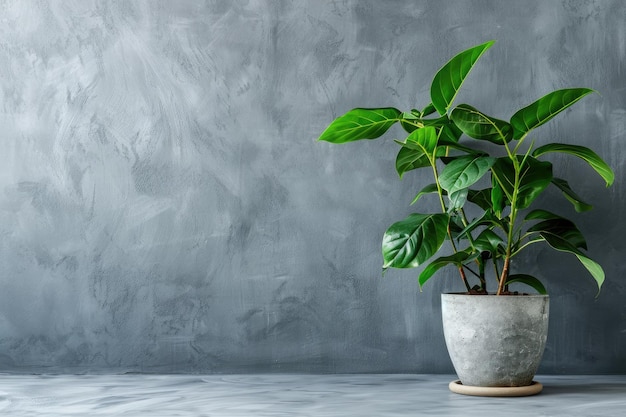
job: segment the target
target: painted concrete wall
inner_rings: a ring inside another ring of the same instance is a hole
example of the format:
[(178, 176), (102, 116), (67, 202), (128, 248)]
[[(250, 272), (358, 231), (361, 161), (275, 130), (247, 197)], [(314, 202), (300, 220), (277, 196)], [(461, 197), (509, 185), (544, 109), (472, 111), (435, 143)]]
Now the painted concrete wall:
[(620, 0), (606, 1), (268, 1), (5, 1), (0, 2), (0, 370), (199, 372), (452, 372), (441, 333), (439, 293), (462, 289), (453, 271), (443, 272), (419, 293), (415, 271), (390, 271), (381, 279), (380, 237), (388, 225), (410, 213), (409, 201), (428, 180), (412, 174), (399, 181), (394, 169), (396, 147), (391, 140), (335, 146), (315, 140), (331, 119), (356, 106), (412, 108), (426, 105), (430, 77), (452, 54), (489, 39), (498, 40), (471, 75), (461, 96), (501, 119), (553, 89), (583, 86), (598, 90), (537, 135), (594, 147), (616, 170), (616, 185), (607, 192), (594, 172), (574, 159), (554, 158), (555, 169), (596, 206), (591, 214), (576, 214), (556, 191), (544, 198), (558, 211), (575, 219), (587, 237), (591, 253), (607, 270), (607, 284), (596, 300), (594, 282), (572, 258), (539, 247), (516, 266), (544, 279), (552, 296), (551, 331), (541, 373), (626, 373), (625, 198), (623, 159), (626, 146), (626, 4)]

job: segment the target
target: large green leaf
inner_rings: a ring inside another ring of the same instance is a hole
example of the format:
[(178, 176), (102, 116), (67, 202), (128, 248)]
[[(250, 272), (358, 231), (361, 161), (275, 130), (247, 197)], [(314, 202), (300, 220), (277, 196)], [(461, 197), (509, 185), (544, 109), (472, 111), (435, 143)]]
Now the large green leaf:
[(531, 130), (545, 123), (562, 111), (566, 109), (585, 96), (593, 92), (593, 90), (585, 88), (573, 88), (554, 91), (544, 96), (528, 106), (520, 110), (513, 115), (510, 122), (514, 130), (514, 138), (519, 139)]
[(424, 268), (424, 269), (420, 274), (418, 280), (420, 288), (440, 269), (448, 265), (453, 264), (458, 267), (462, 267), (463, 263), (475, 259), (479, 254), (462, 251), (449, 256), (441, 257), (437, 258)]
[(579, 196), (572, 190), (567, 181), (563, 180), (564, 179), (554, 177), (551, 182), (562, 191), (566, 199), (572, 203), (574, 207), (577, 212), (581, 212), (588, 211), (592, 209), (592, 205), (589, 204), (583, 201), (581, 197)]
[(536, 278), (530, 275), (524, 274), (514, 274), (509, 276), (505, 284), (508, 285), (515, 283), (522, 283), (532, 287), (534, 289), (540, 294), (545, 295), (547, 294), (547, 291), (543, 284)]
[(495, 41), (490, 41), (483, 44), (475, 46), (458, 54), (445, 64), (437, 73), (432, 81), (430, 93), (432, 103), (440, 115), (446, 114), (463, 83), (469, 73), (476, 62), (488, 48), (492, 46)]
[(570, 253), (575, 255), (596, 281), (599, 292), (605, 279), (605, 274), (602, 268), (599, 264), (588, 257), (582, 252), (566, 240), (556, 235), (548, 233), (541, 233), (541, 235), (551, 247), (559, 251)]
[(491, 157), (470, 155), (461, 157), (455, 159), (446, 166), (441, 173), (439, 180), (442, 187), (450, 194), (452, 194), (467, 188), (475, 183), (483, 177), (489, 170), (497, 159)]
[(585, 161), (605, 180), (607, 188), (614, 182), (614, 173), (610, 166), (592, 150), (584, 146), (572, 145), (557, 143), (550, 143), (533, 150), (533, 156), (537, 157), (544, 154), (552, 152), (557, 152), (577, 156)]
[(393, 124), (400, 120), (401, 112), (394, 108), (367, 109), (363, 108), (356, 108), (339, 117), (332, 122), (321, 135), (318, 140), (334, 143), (344, 143), (364, 139), (374, 139), (379, 137), (385, 133)]
[(393, 267), (398, 268), (410, 268), (419, 266), (435, 254), (442, 245), (446, 237), (449, 216), (443, 213), (433, 214), (425, 214), (413, 213), (403, 220), (395, 223), (385, 232), (382, 244), (383, 262), (383, 268)]
[(486, 140), (498, 144), (502, 144), (511, 140), (513, 136), (513, 130), (511, 126), (508, 122), (488, 116), (471, 106), (466, 104), (461, 104), (452, 111), (450, 117), (457, 127), (467, 135), (475, 139)]
[[(517, 197), (516, 207), (519, 209), (527, 208), (545, 189), (550, 183), (552, 179), (552, 164), (546, 161), (540, 161), (528, 155), (525, 159), (521, 168), (519, 186)], [(498, 184), (511, 203), (514, 189), (515, 179), (515, 171), (513, 162), (507, 157), (502, 157), (497, 159), (492, 168), (492, 173), (497, 179)], [(520, 164), (523, 159), (520, 157)]]
[(542, 237), (544, 233), (555, 235), (565, 240), (577, 248), (587, 249), (586, 240), (580, 231), (572, 221), (545, 210), (535, 210), (526, 215), (526, 220), (535, 220), (542, 219), (543, 221), (537, 223), (528, 229), (528, 232), (533, 233), (539, 233)]

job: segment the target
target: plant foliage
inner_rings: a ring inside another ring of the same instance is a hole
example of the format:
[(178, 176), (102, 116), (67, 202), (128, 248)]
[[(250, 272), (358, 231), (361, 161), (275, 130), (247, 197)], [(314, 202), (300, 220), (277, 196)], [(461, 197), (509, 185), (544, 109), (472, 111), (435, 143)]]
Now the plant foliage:
[[(553, 164), (540, 158), (549, 153), (559, 153), (578, 157), (599, 174), (609, 187), (614, 181), (614, 172), (596, 153), (586, 147), (561, 143), (548, 143), (537, 147), (526, 138), (533, 131), (594, 91), (586, 88), (572, 88), (553, 91), (513, 114), (509, 121), (497, 119), (468, 104), (454, 105), (455, 98), (469, 73), (479, 59), (495, 42), (491, 41), (463, 51), (446, 63), (434, 76), (430, 90), (430, 101), (423, 109), (404, 112), (391, 107), (376, 109), (356, 108), (335, 119), (320, 136), (319, 140), (334, 143), (344, 143), (381, 137), (397, 122), (408, 134), (404, 141), (395, 141), (400, 146), (396, 160), (396, 170), (401, 178), (411, 171), (425, 168), (435, 181), (419, 191), (412, 204), (431, 194), (438, 197), (441, 209), (438, 213), (414, 213), (388, 228), (382, 242), (383, 268), (411, 268), (424, 265), (418, 279), (421, 288), (442, 267), (456, 266), (468, 291), (486, 293), (489, 285), (488, 274), (493, 274), (498, 296), (506, 292), (511, 283), (525, 283), (543, 295), (546, 289), (538, 278), (522, 273), (512, 273), (511, 260), (531, 245), (544, 243), (556, 250), (574, 255), (588, 271), (600, 290), (605, 278), (602, 267), (586, 255), (587, 244), (582, 234), (572, 221), (544, 209), (532, 209), (537, 199), (551, 184), (561, 191), (578, 213), (592, 209), (570, 186), (566, 180), (553, 176)], [(476, 286), (469, 283), (468, 274), (476, 278)], [(532, 210), (522, 218), (521, 210)], [(440, 254), (442, 247), (447, 247), (447, 254)], [(468, 203), (474, 206), (472, 210), (465, 210)]]

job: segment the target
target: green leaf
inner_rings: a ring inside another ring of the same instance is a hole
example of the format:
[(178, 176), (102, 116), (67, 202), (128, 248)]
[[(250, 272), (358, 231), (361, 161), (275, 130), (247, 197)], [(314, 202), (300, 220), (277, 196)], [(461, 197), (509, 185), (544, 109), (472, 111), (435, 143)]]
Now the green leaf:
[(445, 236), (447, 240), (450, 240), (450, 236), (453, 239), (459, 240), (459, 233), (463, 231), (464, 227), (462, 217), (456, 212), (449, 212), (450, 220), (448, 226), (449, 235)]
[(525, 216), (525, 220), (542, 220), (559, 219), (563, 219), (563, 217), (549, 211), (541, 209), (536, 209), (531, 211)]
[(469, 155), (460, 157), (455, 159), (446, 166), (441, 173), (439, 181), (443, 189), (452, 194), (460, 190), (465, 189), (475, 183), (487, 173), (497, 159), (490, 157)]
[(510, 122), (514, 130), (514, 139), (519, 139), (531, 130), (546, 123), (559, 113), (572, 105), (585, 96), (593, 92), (593, 90), (585, 88), (573, 88), (554, 91), (544, 96), (528, 106), (520, 110), (513, 115)]
[(406, 171), (424, 167), (431, 166), (431, 157), (439, 155), (443, 155), (446, 150), (442, 149), (435, 152), (437, 145), (437, 135), (435, 127), (425, 127), (414, 131), (406, 138), (405, 142), (396, 142), (402, 146), (397, 156), (396, 161), (396, 169), (401, 179)]
[(475, 190), (469, 190), (468, 197), (468, 201), (476, 205), (482, 209), (486, 211), (490, 210), (492, 206), (491, 195), (491, 190), (491, 188), (480, 190), (479, 191)]
[(438, 188), (436, 184), (433, 183), (426, 186), (420, 190), (416, 196), (413, 200), (410, 205), (412, 205), (416, 203), (423, 195), (427, 194), (438, 193)]
[(443, 130), (439, 138), (438, 145), (442, 147), (446, 147), (458, 150), (466, 153), (471, 155), (484, 156), (488, 156), (487, 153), (478, 149), (474, 149), (453, 141), (451, 141), (444, 136), (443, 138), (444, 132)]
[(449, 199), (450, 205), (448, 209), (450, 211), (461, 208), (463, 207), (467, 199), (468, 194), (468, 190), (466, 187), (465, 189), (457, 190), (449, 194)]
[(575, 255), (592, 276), (596, 282), (598, 287), (599, 292), (605, 279), (605, 274), (602, 268), (599, 264), (588, 257), (566, 240), (556, 235), (548, 233), (541, 233), (541, 235), (551, 247), (559, 251), (570, 253)]
[(467, 238), (477, 227), (487, 225), (491, 225), (495, 224), (491, 211), (484, 211), (481, 216), (477, 217), (471, 222), (460, 232), (458, 234), (459, 239), (463, 238)]
[(394, 108), (367, 109), (363, 108), (356, 108), (339, 117), (332, 122), (321, 135), (318, 140), (334, 143), (344, 143), (364, 139), (374, 139), (379, 137), (385, 133), (393, 124), (400, 120), (401, 112)]
[(489, 252), (493, 254), (497, 253), (499, 248), (504, 247), (504, 243), (503, 239), (490, 229), (484, 229), (478, 236), (474, 241), (474, 247), (481, 252), (485, 251)]
[(425, 117), (430, 115), (434, 113), (436, 110), (432, 103), (430, 103), (419, 113), (421, 113), (421, 117)]
[(453, 124), (446, 115), (440, 117), (434, 118), (422, 118), (420, 114), (419, 116), (412, 112), (413, 113), (403, 113), (400, 122), (402, 127), (407, 133), (411, 133), (416, 130), (429, 126), (435, 127), (452, 126)]
[[(517, 209), (523, 209), (528, 207), (545, 189), (550, 183), (552, 179), (552, 164), (545, 161), (540, 161), (530, 156), (527, 156), (521, 168), (519, 186), (516, 205)], [(515, 180), (515, 171), (513, 163), (508, 157), (503, 157), (497, 159), (492, 168), (492, 173), (497, 179), (498, 186), (502, 187), (502, 190), (509, 200), (510, 203), (513, 195)], [(520, 156), (520, 164), (522, 159)]]
[(424, 269), (420, 274), (418, 280), (420, 288), (440, 269), (448, 265), (453, 264), (459, 267), (462, 267), (463, 263), (476, 258), (479, 254), (473, 254), (466, 252), (462, 251), (449, 256), (441, 257), (436, 259), (424, 268)]
[(433, 105), (441, 116), (446, 114), (457, 94), (467, 76), (476, 62), (488, 48), (492, 46), (494, 41), (475, 46), (458, 54), (445, 64), (436, 74), (431, 85), (431, 100)]
[(449, 216), (443, 213), (433, 214), (425, 214), (413, 213), (403, 220), (395, 223), (385, 232), (382, 244), (382, 250), (384, 263), (383, 268), (393, 267), (398, 268), (410, 268), (419, 266), (435, 254), (442, 245), (446, 237)]
[(522, 274), (513, 274), (515, 275), (510, 275), (504, 285), (509, 285), (515, 283), (520, 283), (525, 284), (531, 287), (536, 290), (539, 294), (546, 295), (547, 291), (543, 284), (536, 278), (530, 275)]
[(437, 145), (437, 132), (435, 128), (431, 126), (429, 126), (416, 130), (413, 132), (406, 138), (405, 143), (407, 146), (414, 147), (414, 149), (420, 149), (426, 154), (431, 155), (434, 151)]
[(552, 183), (560, 189), (567, 200), (571, 202), (577, 212), (582, 212), (592, 210), (593, 206), (583, 201), (581, 197), (576, 194), (570, 187), (567, 181), (556, 177), (552, 179)]
[(528, 232), (533, 233), (538, 233), (543, 237), (544, 232), (555, 235), (565, 240), (577, 248), (587, 249), (586, 240), (580, 231), (572, 221), (552, 213), (545, 210), (534, 210), (526, 216), (526, 219), (544, 219), (544, 220), (534, 225), (528, 229)]
[(422, 152), (418, 150), (413, 149), (406, 147), (402, 147), (398, 153), (396, 159), (396, 169), (401, 179), (406, 172), (416, 169), (431, 166), (430, 163), (429, 157)]
[(461, 104), (452, 111), (450, 117), (457, 127), (467, 135), (475, 139), (484, 140), (497, 144), (502, 144), (511, 140), (513, 136), (513, 130), (511, 126), (508, 122), (504, 121), (488, 116), (471, 106), (466, 104)]
[(605, 180), (607, 188), (614, 182), (614, 172), (607, 163), (589, 148), (582, 146), (557, 143), (550, 143), (533, 150), (533, 156), (537, 157), (544, 154), (552, 152), (556, 152), (568, 154), (576, 156), (584, 160)]
[[(451, 123), (446, 124), (441, 127), (440, 141), (444, 140), (451, 143), (458, 143), (459, 140), (463, 133), (454, 123), (450, 122)], [(465, 149), (470, 149), (469, 147)], [(450, 146), (452, 145), (447, 145)]]
[(494, 175), (492, 175), (492, 185), (490, 198), (492, 207), (495, 215), (501, 219), (504, 209), (508, 203), (507, 197), (505, 194), (504, 190), (496, 180)]

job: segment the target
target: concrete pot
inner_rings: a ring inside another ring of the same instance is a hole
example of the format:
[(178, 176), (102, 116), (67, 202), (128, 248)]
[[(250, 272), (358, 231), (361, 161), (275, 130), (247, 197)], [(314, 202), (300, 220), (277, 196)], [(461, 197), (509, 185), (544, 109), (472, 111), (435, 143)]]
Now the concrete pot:
[(532, 295), (502, 296), (488, 295), (442, 294), (442, 312), (444, 335), (449, 354), (460, 381), (464, 386), (489, 387), (521, 387), (530, 385), (541, 361), (547, 337), (548, 325), (549, 299), (547, 295)]

